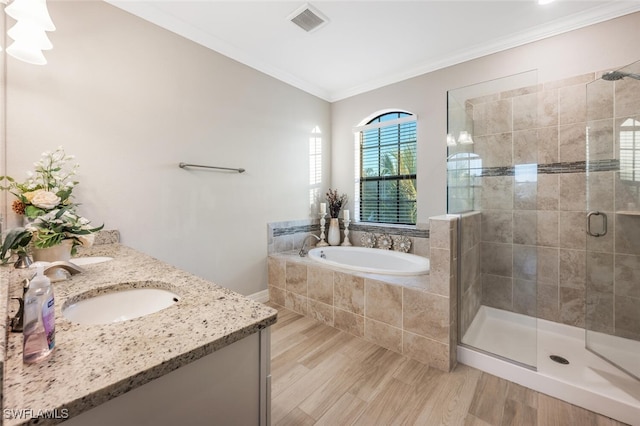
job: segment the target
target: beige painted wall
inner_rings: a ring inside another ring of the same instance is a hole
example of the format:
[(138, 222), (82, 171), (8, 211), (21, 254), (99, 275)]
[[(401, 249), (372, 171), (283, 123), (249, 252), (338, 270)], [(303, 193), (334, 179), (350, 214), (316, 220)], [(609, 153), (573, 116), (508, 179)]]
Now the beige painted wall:
[[(429, 217), (446, 213), (446, 175), (447, 91), (474, 84), (531, 70), (537, 69), (539, 82), (557, 80), (589, 72), (624, 66), (640, 59), (640, 50), (637, 42), (640, 38), (640, 13), (635, 13), (578, 30), (470, 61), (416, 77), (399, 83), (333, 103), (331, 112), (332, 132), (332, 150), (331, 185), (348, 194), (353, 200), (354, 190), (354, 140), (352, 128), (376, 111), (388, 108), (398, 108), (418, 114), (418, 223), (426, 223)], [(416, 42), (417, 50), (422, 42)]]
[[(247, 295), (266, 289), (266, 223), (310, 217), (308, 186), (308, 136), (316, 124), (324, 131), (324, 163), (325, 189), (330, 185), (354, 197), (353, 126), (377, 110), (397, 107), (419, 114), (418, 222), (446, 211), (446, 177), (445, 172), (446, 90), (538, 68), (540, 81), (558, 79), (595, 70), (621, 66), (639, 59), (637, 41), (640, 37), (640, 13), (631, 15), (430, 73), (341, 101), (330, 104), (101, 2), (50, 0), (49, 9), (58, 30), (50, 35), (55, 50), (45, 53), (50, 64), (40, 68), (8, 58), (6, 75), (7, 135), (7, 173), (21, 177), (44, 150), (62, 145), (82, 163), (77, 196), (83, 211), (94, 223), (120, 229), (126, 244)], [(176, 165), (179, 161), (246, 168), (245, 175), (180, 170)], [(9, 226), (16, 224), (16, 217), (9, 217)]]
[[(55, 49), (46, 53), (49, 65), (38, 67), (7, 57), (7, 141), (8, 173), (22, 179), (43, 151), (63, 145), (81, 164), (76, 200), (82, 204), (81, 211), (94, 223), (121, 230), (123, 243), (246, 295), (266, 289), (267, 222), (309, 217), (308, 146), (310, 132), (317, 125), (324, 133), (325, 152), (330, 148), (330, 104), (147, 22), (101, 1), (48, 1), (57, 30), (49, 35)], [(244, 174), (178, 169), (178, 162), (247, 168)], [(328, 157), (324, 162), (324, 176), (329, 176)], [(16, 225), (15, 215), (9, 224)]]

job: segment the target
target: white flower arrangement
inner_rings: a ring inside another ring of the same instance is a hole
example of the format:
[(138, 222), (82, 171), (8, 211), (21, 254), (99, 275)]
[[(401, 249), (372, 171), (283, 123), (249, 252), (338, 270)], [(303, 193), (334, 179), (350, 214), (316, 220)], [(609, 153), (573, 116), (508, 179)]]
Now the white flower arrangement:
[(24, 183), (17, 182), (10, 176), (0, 176), (0, 182), (7, 181), (6, 185), (0, 185), (0, 189), (7, 190), (14, 194), (17, 198), (12, 204), (12, 211), (27, 218), (27, 225), (23, 228), (15, 228), (9, 232), (0, 252), (0, 259), (4, 259), (7, 250), (18, 250), (31, 242), (37, 248), (47, 248), (59, 244), (64, 240), (73, 239), (73, 253), (78, 245), (90, 246), (93, 241), (93, 234), (104, 227), (91, 227), (89, 220), (75, 213), (76, 204), (71, 201), (73, 189), (79, 183), (72, 178), (77, 174), (78, 164), (69, 164), (75, 156), (67, 155), (61, 146), (51, 152), (44, 152), (40, 160), (34, 164), (34, 171), (27, 172), (27, 178)]

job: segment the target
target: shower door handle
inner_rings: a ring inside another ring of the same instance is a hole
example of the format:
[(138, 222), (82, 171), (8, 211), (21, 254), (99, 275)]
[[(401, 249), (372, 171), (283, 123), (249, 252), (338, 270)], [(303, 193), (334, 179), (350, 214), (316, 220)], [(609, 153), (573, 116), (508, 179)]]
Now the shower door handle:
[[(587, 234), (594, 237), (601, 237), (607, 234), (607, 217), (605, 213), (598, 211), (591, 211), (587, 213)], [(602, 232), (598, 233), (594, 233), (591, 228), (591, 220), (592, 216), (602, 216)]]

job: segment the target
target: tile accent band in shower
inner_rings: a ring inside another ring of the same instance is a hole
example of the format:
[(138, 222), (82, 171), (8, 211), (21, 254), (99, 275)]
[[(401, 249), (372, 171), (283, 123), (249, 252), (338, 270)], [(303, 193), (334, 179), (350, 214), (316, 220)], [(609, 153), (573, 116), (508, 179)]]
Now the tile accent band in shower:
[(618, 171), (620, 168), (620, 162), (616, 159), (608, 159), (604, 160), (568, 162), (563, 162), (543, 164), (525, 164), (513, 166), (499, 167), (489, 167), (478, 169), (469, 169), (472, 170), (480, 170), (478, 176), (482, 177), (505, 176), (514, 176), (518, 167), (530, 167), (532, 172), (536, 170), (538, 174), (551, 174), (572, 173), (608, 171)]

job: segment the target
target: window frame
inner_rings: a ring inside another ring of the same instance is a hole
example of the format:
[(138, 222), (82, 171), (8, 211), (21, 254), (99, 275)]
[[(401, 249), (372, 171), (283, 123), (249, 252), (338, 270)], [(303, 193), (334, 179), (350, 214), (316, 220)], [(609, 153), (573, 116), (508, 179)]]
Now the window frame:
[[(402, 225), (415, 226), (417, 221), (417, 115), (403, 110), (385, 110), (374, 114), (364, 121), (366, 123), (354, 128), (355, 141), (356, 179), (355, 191), (357, 195), (355, 216), (359, 222), (389, 225)], [(371, 202), (376, 203), (376, 212), (374, 221), (364, 215), (363, 203), (371, 201), (364, 200), (364, 185), (368, 182), (407, 182), (408, 180), (416, 193), (415, 198), (409, 203), (402, 197), (400, 189), (395, 189), (396, 195), (395, 208), (390, 213), (396, 217), (392, 220), (381, 220), (382, 209), (379, 208), (386, 202), (380, 196), (381, 186), (377, 187), (378, 197)], [(402, 168), (402, 150), (410, 147), (413, 157), (413, 173), (399, 173), (388, 175), (382, 175), (380, 172), (384, 148), (395, 147), (396, 158), (400, 159), (400, 164), (396, 163), (396, 167)], [(367, 149), (378, 153), (378, 173), (373, 176), (365, 176), (365, 152), (364, 143), (365, 133), (372, 130), (378, 130), (378, 144)], [(381, 131), (397, 127), (398, 134), (394, 142), (382, 143)], [(408, 124), (412, 124), (413, 141), (409, 142), (403, 141), (403, 134), (407, 129), (402, 127)], [(411, 217), (409, 221), (400, 220), (407, 215), (406, 205), (410, 205)], [(383, 118), (391, 115), (397, 115), (397, 118)]]

